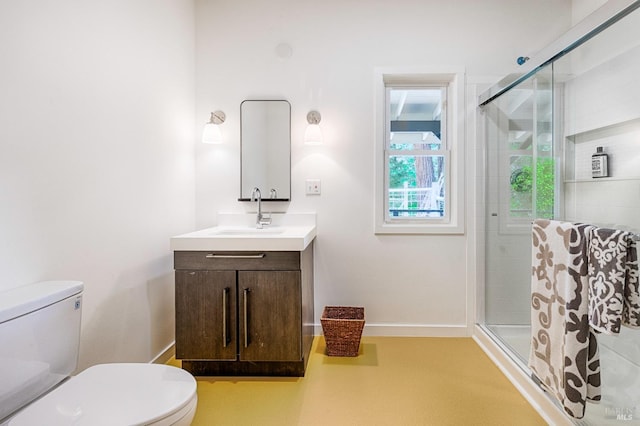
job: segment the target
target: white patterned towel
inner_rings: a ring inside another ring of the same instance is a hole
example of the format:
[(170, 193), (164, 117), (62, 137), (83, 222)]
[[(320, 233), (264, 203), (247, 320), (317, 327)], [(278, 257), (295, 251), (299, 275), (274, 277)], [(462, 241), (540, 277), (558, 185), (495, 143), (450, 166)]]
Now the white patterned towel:
[(622, 320), (624, 292), (626, 279), (626, 269), (629, 234), (623, 231), (605, 228), (595, 228), (592, 232), (589, 244), (589, 323), (593, 329), (606, 334), (619, 334)]
[(638, 273), (637, 244), (633, 239), (633, 235), (625, 231), (603, 228), (596, 228), (592, 233), (589, 246), (589, 322), (592, 328), (603, 333), (614, 335), (619, 333), (622, 324), (635, 328), (640, 326), (640, 295), (638, 285)]
[(588, 315), (588, 297), (587, 258), (588, 238), (594, 226), (547, 220), (535, 220), (532, 231), (532, 339), (529, 366), (540, 381), (558, 400), (569, 415), (575, 418), (583, 418), (587, 400), (600, 401), (600, 371), (597, 341), (589, 326)]

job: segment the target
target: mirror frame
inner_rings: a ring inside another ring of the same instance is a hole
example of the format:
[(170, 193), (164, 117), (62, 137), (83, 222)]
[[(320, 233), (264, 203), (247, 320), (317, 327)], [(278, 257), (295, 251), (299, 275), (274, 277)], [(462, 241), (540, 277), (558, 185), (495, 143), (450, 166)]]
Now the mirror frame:
[(288, 108), (288, 133), (287, 137), (288, 141), (288, 156), (287, 160), (288, 166), (288, 187), (289, 193), (287, 198), (269, 198), (268, 195), (267, 189), (261, 189), (262, 194), (263, 196), (262, 201), (291, 201), (291, 104), (286, 99), (246, 99), (240, 103), (240, 196), (237, 201), (251, 201), (251, 197), (243, 197), (242, 191), (243, 189), (243, 148), (244, 144), (243, 131), (243, 120), (242, 108), (245, 103), (250, 102), (285, 102)]

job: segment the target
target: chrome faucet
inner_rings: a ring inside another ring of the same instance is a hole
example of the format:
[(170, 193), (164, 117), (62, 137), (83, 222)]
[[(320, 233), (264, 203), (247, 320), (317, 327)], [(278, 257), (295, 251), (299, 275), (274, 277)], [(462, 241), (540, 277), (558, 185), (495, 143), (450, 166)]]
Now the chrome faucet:
[(263, 226), (271, 224), (271, 217), (264, 217), (262, 211), (261, 203), (262, 201), (260, 189), (256, 187), (252, 190), (251, 201), (257, 201), (257, 207), (256, 228), (262, 230)]

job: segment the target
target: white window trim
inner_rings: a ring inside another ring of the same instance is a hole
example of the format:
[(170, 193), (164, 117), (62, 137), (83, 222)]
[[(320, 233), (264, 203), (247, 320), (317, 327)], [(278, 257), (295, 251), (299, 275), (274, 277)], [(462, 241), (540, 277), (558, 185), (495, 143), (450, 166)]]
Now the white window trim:
[[(457, 68), (447, 69), (407, 69), (377, 68), (374, 73), (375, 94), (374, 115), (375, 152), (374, 179), (375, 184), (374, 201), (374, 214), (375, 234), (464, 234), (464, 145), (465, 77), (464, 70)], [(387, 184), (385, 169), (386, 89), (385, 84), (417, 84), (448, 85), (447, 126), (447, 144), (449, 151), (447, 168), (448, 168), (446, 195), (449, 199), (448, 220), (400, 221), (387, 221), (385, 189)]]

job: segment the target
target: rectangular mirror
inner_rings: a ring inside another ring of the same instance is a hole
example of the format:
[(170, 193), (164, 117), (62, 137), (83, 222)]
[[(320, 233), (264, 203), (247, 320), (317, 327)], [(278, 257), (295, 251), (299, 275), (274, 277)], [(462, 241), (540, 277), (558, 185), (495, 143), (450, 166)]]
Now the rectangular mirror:
[(241, 192), (239, 201), (250, 201), (254, 187), (260, 188), (263, 201), (273, 200), (278, 201), (289, 201), (291, 194), (290, 171), (291, 155), (290, 124), (291, 107), (288, 101), (282, 100), (246, 100), (241, 103)]

